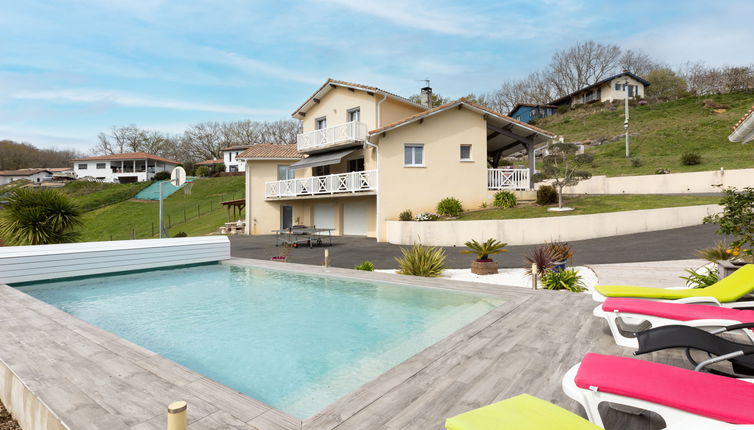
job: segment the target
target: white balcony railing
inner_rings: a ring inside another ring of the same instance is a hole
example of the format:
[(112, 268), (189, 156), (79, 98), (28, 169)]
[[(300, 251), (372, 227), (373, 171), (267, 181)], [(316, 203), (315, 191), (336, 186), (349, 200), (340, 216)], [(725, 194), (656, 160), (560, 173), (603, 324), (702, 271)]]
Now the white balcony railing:
[(529, 190), (530, 186), (529, 169), (488, 169), (488, 189), (493, 190)]
[(346, 193), (353, 193), (376, 190), (377, 170), (369, 170), (327, 175), (266, 182), (265, 193), (266, 198), (300, 197), (307, 196)]
[(367, 127), (365, 123), (354, 121), (334, 126), (303, 133), (297, 135), (297, 147), (298, 151), (303, 152), (324, 149), (342, 144), (363, 141), (366, 139)]

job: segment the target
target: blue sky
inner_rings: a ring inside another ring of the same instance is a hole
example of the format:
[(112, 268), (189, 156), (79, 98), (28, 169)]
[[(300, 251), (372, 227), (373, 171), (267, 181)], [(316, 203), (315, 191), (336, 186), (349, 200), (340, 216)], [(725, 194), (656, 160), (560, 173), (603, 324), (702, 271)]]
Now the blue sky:
[(70, 1), (0, 0), (0, 137), (25, 141), (41, 146), (87, 150), (94, 145), (97, 133), (115, 125), (136, 125), (176, 134), (192, 123), (211, 120), (284, 119), (328, 77), (372, 85), (406, 96), (417, 92), (423, 78), (429, 77), (436, 92), (451, 98), (491, 90), (507, 79), (520, 78), (546, 65), (552, 52), (589, 39), (641, 50), (673, 66), (688, 60), (701, 60), (713, 65), (754, 63), (754, 51), (749, 46), (754, 37), (754, 2), (748, 0), (710, 1), (584, 1), (572, 0), (502, 1), (389, 0), (375, 1), (320, 0), (316, 1), (244, 1), (76, 0)]

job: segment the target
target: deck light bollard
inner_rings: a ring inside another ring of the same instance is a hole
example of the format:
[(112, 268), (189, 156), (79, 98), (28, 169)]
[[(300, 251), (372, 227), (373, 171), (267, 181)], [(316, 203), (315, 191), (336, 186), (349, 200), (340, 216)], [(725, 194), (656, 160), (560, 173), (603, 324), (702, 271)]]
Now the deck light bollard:
[(324, 267), (329, 267), (330, 264), (329, 259), (329, 249), (325, 248), (327, 249), (324, 249)]
[(537, 280), (538, 268), (536, 263), (533, 263), (532, 266), (531, 270), (532, 284), (532, 289), (536, 290), (537, 288)]
[(187, 430), (187, 403), (184, 401), (177, 401), (168, 405), (167, 426), (167, 430)]

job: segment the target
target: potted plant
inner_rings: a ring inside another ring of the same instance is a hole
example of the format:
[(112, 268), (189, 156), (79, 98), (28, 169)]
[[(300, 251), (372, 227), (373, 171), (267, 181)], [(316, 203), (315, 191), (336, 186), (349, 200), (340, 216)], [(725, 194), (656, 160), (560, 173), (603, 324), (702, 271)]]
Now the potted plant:
[(544, 248), (546, 248), (551, 258), (553, 269), (555, 271), (561, 271), (566, 269), (567, 263), (573, 256), (573, 252), (571, 247), (567, 242), (555, 241), (544, 243)]
[(477, 259), (472, 262), (471, 267), (471, 272), (480, 275), (494, 274), (498, 273), (498, 264), (488, 257), (491, 255), (497, 254), (508, 251), (504, 248), (507, 244), (491, 238), (486, 241), (481, 243), (474, 240), (469, 241), (465, 243), (465, 246), (469, 248), (468, 250), (462, 250), (461, 253), (468, 254), (476, 254)]

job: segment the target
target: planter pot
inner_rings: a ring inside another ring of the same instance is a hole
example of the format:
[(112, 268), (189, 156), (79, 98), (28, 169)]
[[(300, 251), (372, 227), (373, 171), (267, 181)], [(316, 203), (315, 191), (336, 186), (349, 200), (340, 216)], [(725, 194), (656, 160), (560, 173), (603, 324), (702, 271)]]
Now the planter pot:
[(552, 262), (554, 270), (555, 271), (559, 272), (565, 270), (567, 266), (567, 261), (554, 261), (556, 262)]
[(728, 276), (743, 266), (747, 263), (741, 261), (721, 260), (717, 262), (718, 272), (718, 276), (720, 280)]
[(481, 275), (498, 274), (498, 267), (497, 263), (492, 260), (474, 260), (471, 265), (471, 272), (475, 274)]
[(271, 261), (286, 262), (287, 262), (287, 257), (285, 256), (273, 256), (275, 257), (271, 257)]

